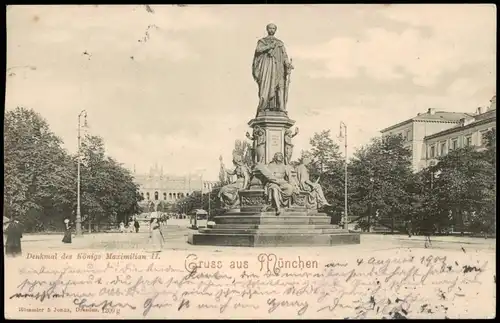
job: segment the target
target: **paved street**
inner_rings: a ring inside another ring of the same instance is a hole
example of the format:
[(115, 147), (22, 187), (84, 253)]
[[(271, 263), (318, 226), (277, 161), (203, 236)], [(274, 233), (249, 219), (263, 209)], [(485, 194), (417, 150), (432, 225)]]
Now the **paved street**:
[[(30, 251), (77, 249), (88, 250), (148, 250), (149, 235), (144, 227), (140, 233), (108, 233), (86, 234), (82, 237), (73, 238), (73, 243), (69, 245), (61, 243), (62, 235), (24, 235), (23, 240), (23, 250)], [(389, 235), (365, 234), (361, 237), (361, 245), (348, 245), (332, 247), (313, 247), (317, 250), (329, 249), (333, 250), (337, 248), (350, 249), (355, 251), (380, 250), (388, 250), (402, 248), (424, 248), (424, 237), (418, 236), (409, 237), (404, 235)], [(197, 250), (218, 251), (239, 249), (244, 250), (249, 248), (210, 246), (194, 246), (187, 243), (188, 228), (188, 221), (178, 220), (175, 224), (169, 223), (163, 231), (165, 241), (164, 250)], [(473, 238), (467, 237), (441, 236), (432, 238), (433, 244), (433, 249), (453, 250), (480, 250), (488, 252), (495, 252), (495, 239)]]

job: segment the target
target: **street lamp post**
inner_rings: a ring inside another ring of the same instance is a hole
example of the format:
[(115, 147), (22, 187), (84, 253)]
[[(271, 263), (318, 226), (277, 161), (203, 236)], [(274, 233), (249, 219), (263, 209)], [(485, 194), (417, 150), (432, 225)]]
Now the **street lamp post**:
[[(344, 212), (343, 217), (341, 220), (344, 229), (348, 228), (348, 194), (348, 175), (347, 154), (347, 149), (348, 145), (347, 140), (347, 126), (342, 120), (340, 123), (340, 137), (345, 139), (344, 140), (345, 156), (344, 167), (345, 175), (344, 192), (345, 196), (344, 201)], [(342, 129), (344, 129), (344, 134), (343, 136)]]
[(81, 210), (80, 186), (81, 176), (80, 164), (81, 162), (81, 117), (84, 116), (84, 127), (88, 126), (87, 125), (87, 114), (86, 110), (82, 110), (78, 116), (78, 130), (77, 139), (78, 147), (77, 170), (77, 199), (76, 224), (76, 236), (82, 236)]
[[(201, 209), (203, 209), (203, 196), (205, 185), (203, 181), (203, 176), (206, 170), (207, 169), (201, 169)], [(208, 183), (207, 185), (208, 201), (208, 207), (207, 222), (210, 218), (211, 204), (211, 186), (210, 188)]]
[(208, 208), (207, 223), (211, 218), (210, 219), (211, 204), (211, 187), (209, 187), (208, 192)]

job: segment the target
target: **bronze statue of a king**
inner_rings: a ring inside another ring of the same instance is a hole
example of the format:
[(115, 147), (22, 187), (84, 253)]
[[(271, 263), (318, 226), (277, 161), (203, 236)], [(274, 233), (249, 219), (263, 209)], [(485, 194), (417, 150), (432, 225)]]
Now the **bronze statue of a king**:
[(288, 98), (288, 90), (290, 82), (291, 71), (293, 67), (289, 59), (283, 42), (275, 37), (277, 26), (273, 24), (268, 24), (266, 28), (268, 35), (258, 41), (255, 52), (252, 67), (252, 75), (258, 86), (259, 103), (257, 110), (257, 115), (264, 111), (280, 111), (286, 113), (286, 105)]

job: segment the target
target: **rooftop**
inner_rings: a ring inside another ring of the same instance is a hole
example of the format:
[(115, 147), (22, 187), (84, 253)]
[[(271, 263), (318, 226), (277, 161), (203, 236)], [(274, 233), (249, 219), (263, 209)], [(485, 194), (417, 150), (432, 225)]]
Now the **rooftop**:
[(414, 117), (404, 121), (381, 130), (380, 132), (383, 133), (403, 125), (415, 121), (438, 121), (456, 123), (460, 122), (461, 118), (465, 118), (469, 115), (467, 113), (459, 112), (436, 111), (433, 109), (428, 109), (427, 113), (419, 113)]
[(460, 123), (453, 127), (439, 132), (425, 137), (424, 139), (429, 139), (439, 137), (443, 135), (449, 134), (464, 129), (464, 127), (470, 128), (482, 123), (486, 123), (492, 121), (490, 120), (496, 119), (496, 110), (490, 110), (483, 113), (474, 115), (469, 114), (463, 119), (474, 119), (468, 123)]

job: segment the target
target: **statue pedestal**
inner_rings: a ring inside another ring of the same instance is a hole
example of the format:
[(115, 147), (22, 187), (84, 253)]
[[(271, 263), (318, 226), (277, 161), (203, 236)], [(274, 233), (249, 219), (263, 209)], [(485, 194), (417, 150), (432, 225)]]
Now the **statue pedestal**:
[(266, 135), (265, 146), (266, 144), (264, 163), (266, 164), (270, 163), (275, 153), (279, 152), (284, 154), (284, 132), (295, 124), (295, 121), (290, 119), (284, 112), (274, 111), (268, 111), (260, 113), (256, 118), (249, 121), (248, 125), (253, 128), (258, 126), (264, 129)]
[[(276, 153), (281, 153), (285, 156), (285, 131), (291, 128), (295, 122), (282, 112), (267, 111), (260, 114), (248, 123), (251, 128), (259, 127), (264, 130), (265, 142), (265, 151), (259, 150), (260, 158), (256, 158), (262, 161), (253, 168), (252, 175), (248, 188), (239, 191), (240, 209), (236, 210), (230, 210), (222, 215), (215, 217), (215, 224), (209, 228), (202, 228), (197, 232), (190, 232), (188, 236), (188, 243), (195, 245), (237, 246), (257, 247), (262, 246), (328, 246), (346, 244), (360, 244), (360, 234), (351, 232), (336, 225), (330, 225), (331, 218), (325, 214), (317, 211), (315, 203), (309, 203), (309, 193), (300, 191), (292, 196), (288, 205), (283, 206), (280, 215), (276, 217), (276, 213), (267, 197), (262, 181), (262, 171), (266, 170), (261, 163), (268, 165)], [(296, 174), (292, 171), (291, 177), (295, 178)]]
[(276, 216), (274, 212), (229, 212), (215, 218), (215, 225), (211, 228), (203, 228), (196, 232), (188, 234), (188, 243), (195, 245), (237, 246), (258, 247), (299, 246), (328, 246), (360, 243), (360, 233), (352, 233), (335, 225), (330, 225), (330, 217), (322, 213), (317, 213), (310, 215), (305, 211), (299, 211), (287, 208), (280, 216)]
[(188, 243), (195, 245), (242, 246), (254, 247), (263, 246), (329, 246), (343, 244), (360, 244), (360, 234), (351, 232), (330, 224), (331, 218), (323, 213), (319, 213), (316, 209), (309, 206), (307, 202), (307, 192), (300, 192), (292, 197), (290, 206), (283, 208), (282, 212), (278, 217), (267, 201), (264, 189), (259, 188), (240, 191), (240, 210), (233, 210), (214, 218), (215, 224), (212, 228), (203, 228), (196, 232), (190, 232), (188, 236)]

